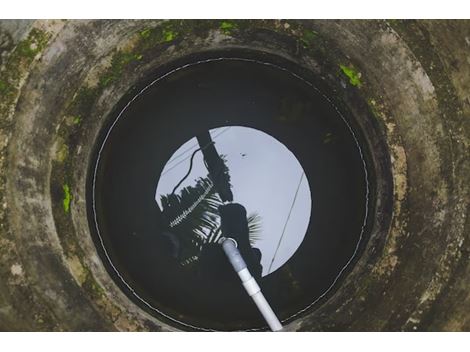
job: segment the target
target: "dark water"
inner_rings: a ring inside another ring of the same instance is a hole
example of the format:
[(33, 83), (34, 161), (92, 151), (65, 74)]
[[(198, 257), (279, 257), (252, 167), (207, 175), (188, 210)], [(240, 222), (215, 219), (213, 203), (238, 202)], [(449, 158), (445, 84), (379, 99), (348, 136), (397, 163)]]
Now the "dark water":
[[(144, 90), (131, 103), (111, 117), (111, 128), (104, 131), (97, 147), (97, 163), (90, 173), (89, 219), (99, 252), (113, 277), (126, 294), (144, 309), (181, 327), (225, 330), (265, 328), (265, 324), (216, 244), (198, 244), (183, 255), (180, 247), (189, 245), (180, 243), (188, 227), (170, 229), (169, 224), (173, 217), (156, 202), (157, 185), (166, 164), (186, 149), (182, 145), (207, 131), (232, 126), (245, 126), (264, 132), (286, 147), (298, 162), (308, 186), (303, 196), (311, 198), (309, 216), (304, 215), (295, 222), (307, 224), (293, 252), (279, 268), (259, 278), (259, 283), (267, 299), (282, 320), (288, 320), (316, 302), (340, 283), (340, 274), (344, 274), (366, 236), (363, 229), (368, 209), (368, 188), (362, 153), (349, 126), (333, 105), (307, 82), (278, 67), (248, 60), (226, 59), (201, 62), (171, 72)], [(278, 151), (259, 153), (256, 163), (250, 165), (253, 175), (263, 173), (267, 181), (254, 184), (248, 176), (242, 183), (254, 200), (258, 190), (268, 185), (276, 196), (286, 189), (295, 189), (300, 179), (286, 176), (276, 187), (268, 181), (283, 170), (286, 160), (279, 156), (278, 169), (263, 169), (264, 156), (276, 159)], [(277, 216), (285, 220), (288, 212), (279, 203), (292, 204), (294, 191), (286, 199), (260, 203), (258, 211), (270, 207), (263, 220), (270, 223)], [(256, 142), (250, 144), (241, 138), (232, 138), (229, 143), (234, 154), (240, 147), (240, 157), (250, 157), (256, 150)], [(278, 242), (279, 234), (262, 233), (264, 244), (256, 242), (265, 256), (263, 248)], [(167, 182), (177, 184), (189, 168), (188, 159), (181, 163), (182, 169)], [(188, 264), (183, 260), (198, 254), (199, 247), (211, 253)], [(215, 147), (230, 138), (229, 132), (214, 138)], [(193, 211), (193, 228), (198, 225), (197, 211)], [(197, 172), (187, 179), (196, 185)], [(240, 190), (232, 184), (235, 201)], [(286, 240), (299, 236), (292, 230)], [(198, 173), (205, 167), (199, 160)], [(254, 258), (259, 261), (259, 252)]]

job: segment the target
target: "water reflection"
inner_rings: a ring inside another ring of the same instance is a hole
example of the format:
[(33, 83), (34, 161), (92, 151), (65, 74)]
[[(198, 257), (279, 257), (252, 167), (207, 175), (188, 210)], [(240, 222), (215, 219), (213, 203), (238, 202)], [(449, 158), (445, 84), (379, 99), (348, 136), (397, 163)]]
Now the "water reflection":
[[(165, 166), (158, 182), (155, 198), (165, 217), (168, 221), (168, 230), (164, 233), (173, 245), (173, 256), (184, 266), (194, 266), (200, 264), (201, 254), (208, 252), (209, 245), (216, 243), (222, 234), (219, 207), (225, 204), (224, 200), (231, 201), (230, 195), (222, 199), (218, 190), (233, 194), (233, 201), (243, 206), (246, 210), (247, 228), (247, 243), (253, 248), (252, 255), (262, 268), (262, 277), (280, 268), (295, 252), (301, 244), (307, 230), (311, 211), (311, 199), (309, 186), (301, 165), (292, 153), (281, 143), (264, 132), (246, 127), (230, 126), (210, 130), (211, 141), (193, 138), (178, 148)], [(220, 165), (212, 167), (212, 174), (207, 168), (211, 166), (207, 159), (212, 160), (209, 151), (216, 150), (217, 155), (211, 155), (215, 161), (220, 154)], [(240, 230), (238, 242), (244, 242), (242, 229)]]
[[(364, 162), (358, 141), (338, 109), (310, 84), (289, 72), (274, 65), (239, 59), (217, 60), (199, 62), (174, 71), (135, 96), (129, 94), (125, 110), (117, 111), (110, 129), (103, 129), (94, 170), (90, 178), (89, 214), (90, 227), (103, 262), (117, 284), (137, 304), (148, 312), (177, 326), (194, 329), (205, 328), (227, 330), (262, 328), (265, 324), (215, 240), (225, 231), (238, 227), (231, 236), (238, 235), (239, 245), (254, 274), (258, 272), (260, 287), (280, 319), (289, 319), (317, 302), (338, 285), (362, 243), (368, 206), (368, 186)], [(212, 147), (194, 152), (207, 144)]]

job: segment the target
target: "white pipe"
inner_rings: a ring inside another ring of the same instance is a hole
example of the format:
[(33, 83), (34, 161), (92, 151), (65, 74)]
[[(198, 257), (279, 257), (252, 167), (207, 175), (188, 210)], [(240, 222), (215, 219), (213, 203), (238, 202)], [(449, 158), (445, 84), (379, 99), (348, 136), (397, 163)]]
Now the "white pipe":
[(272, 331), (278, 331), (282, 330), (282, 326), (280, 322), (267, 301), (262, 293), (260, 288), (255, 279), (254, 279), (249, 271), (245, 262), (237, 248), (237, 242), (231, 238), (221, 238), (219, 242), (222, 244), (223, 249), (234, 269), (239, 276), (245, 289), (250, 296), (251, 297), (261, 313)]

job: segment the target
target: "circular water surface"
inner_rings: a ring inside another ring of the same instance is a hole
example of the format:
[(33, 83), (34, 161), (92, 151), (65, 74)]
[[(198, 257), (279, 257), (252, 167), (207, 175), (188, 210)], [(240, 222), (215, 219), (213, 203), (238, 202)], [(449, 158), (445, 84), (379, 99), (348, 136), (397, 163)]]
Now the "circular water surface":
[(266, 328), (265, 322), (244, 290), (216, 241), (228, 227), (220, 226), (227, 219), (236, 219), (231, 225), (243, 255), (272, 307), (283, 323), (306, 311), (337, 287), (357, 256), (366, 236), (367, 215), (369, 211), (369, 184), (364, 154), (358, 136), (345, 117), (315, 85), (284, 67), (258, 60), (228, 57), (203, 60), (174, 67), (160, 73), (137, 94), (130, 95), (103, 130), (90, 176), (89, 219), (96, 246), (110, 274), (131, 300), (150, 313), (180, 328), (211, 330), (245, 330)]

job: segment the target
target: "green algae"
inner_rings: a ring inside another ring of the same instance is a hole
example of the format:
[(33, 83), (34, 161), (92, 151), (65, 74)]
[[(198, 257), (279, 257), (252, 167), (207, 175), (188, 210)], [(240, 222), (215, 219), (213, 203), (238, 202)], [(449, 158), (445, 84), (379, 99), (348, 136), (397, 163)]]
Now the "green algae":
[(115, 81), (121, 76), (123, 71), (126, 66), (133, 62), (141, 60), (143, 56), (140, 54), (136, 54), (131, 52), (121, 51), (117, 51), (113, 56), (111, 60), (111, 64), (102, 76), (98, 84), (102, 87), (106, 87), (111, 83)]
[(67, 213), (70, 211), (70, 205), (72, 197), (70, 190), (70, 188), (68, 184), (64, 184), (63, 187), (64, 196), (63, 197), (63, 208), (66, 214)]
[(224, 34), (229, 35), (231, 34), (233, 30), (237, 29), (237, 27), (238, 27), (236, 23), (231, 21), (222, 21), (219, 26), (219, 28)]
[(0, 89), (1, 94), (0, 99), (0, 116), (7, 116), (10, 107), (14, 102), (17, 95), (19, 83), (33, 61), (36, 57), (45, 47), (51, 35), (48, 32), (33, 28), (25, 39), (19, 42), (6, 61), (4, 68), (1, 72)]
[(164, 30), (162, 34), (163, 34), (163, 39), (165, 42), (169, 42), (174, 40), (177, 36), (177, 32), (175, 32), (171, 30)]
[(105, 291), (103, 287), (96, 281), (91, 271), (87, 266), (82, 263), (85, 276), (83, 284), (83, 287), (88, 291), (86, 292), (90, 293), (93, 298), (97, 299), (105, 297)]
[(3, 93), (7, 91), (9, 87), (8, 88), (8, 83), (4, 82), (6, 81), (1, 81), (0, 79), (0, 92)]
[(340, 64), (340, 68), (343, 73), (349, 78), (349, 81), (351, 85), (361, 87), (362, 83), (360, 79), (361, 74), (352, 66), (347, 66)]
[(312, 30), (306, 29), (304, 29), (301, 36), (300, 41), (304, 47), (305, 48), (307, 48), (311, 46), (315, 40), (318, 34), (317, 32)]
[(144, 39), (148, 38), (149, 37), (151, 33), (151, 29), (149, 28), (147, 28), (139, 32), (140, 37)]
[(181, 21), (171, 20), (164, 22), (158, 26), (153, 28), (146, 28), (139, 32), (139, 40), (134, 48), (134, 52), (140, 52), (144, 51), (161, 44), (169, 43), (177, 39), (180, 35), (182, 26)]
[(38, 29), (33, 28), (29, 34), (27, 38), (18, 43), (16, 50), (20, 56), (25, 57), (32, 59), (39, 53), (43, 50), (48, 41), (49, 37), (46, 33)]

